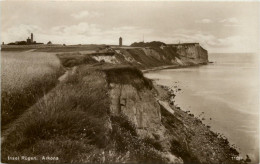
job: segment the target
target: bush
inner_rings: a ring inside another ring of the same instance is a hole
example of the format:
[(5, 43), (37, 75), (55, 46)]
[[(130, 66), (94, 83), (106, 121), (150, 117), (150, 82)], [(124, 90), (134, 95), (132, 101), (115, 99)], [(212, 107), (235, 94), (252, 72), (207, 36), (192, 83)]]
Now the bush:
[(89, 55), (88, 54), (74, 53), (64, 53), (62, 54), (57, 54), (57, 56), (60, 60), (62, 65), (65, 67), (71, 67), (84, 64), (91, 64), (98, 63), (98, 61), (94, 59)]
[(157, 148), (161, 149), (161, 144), (159, 147), (159, 143), (153, 144), (156, 142), (151, 139), (146, 138), (144, 139), (140, 139), (137, 135), (135, 126), (129, 121), (128, 121), (126, 117), (122, 115), (118, 115), (120, 116), (114, 116), (111, 118), (112, 124), (113, 129), (111, 139), (113, 140), (116, 150), (119, 154), (125, 154), (129, 152), (129, 160), (131, 161), (135, 161), (138, 163), (166, 163), (165, 159), (162, 157), (160, 152)]
[(138, 90), (144, 89), (145, 88), (152, 89), (153, 87), (152, 81), (144, 77), (142, 72), (138, 69), (134, 67), (128, 66), (114, 66), (112, 67), (107, 67), (102, 69), (106, 74), (108, 83), (125, 84), (130, 84), (136, 88)]

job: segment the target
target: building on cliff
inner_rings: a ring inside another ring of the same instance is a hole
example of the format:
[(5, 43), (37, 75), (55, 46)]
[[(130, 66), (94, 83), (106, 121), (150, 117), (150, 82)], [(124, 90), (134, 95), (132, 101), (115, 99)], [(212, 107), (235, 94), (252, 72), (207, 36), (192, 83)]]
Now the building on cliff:
[(29, 37), (25, 40), (27, 41), (15, 41), (14, 43), (12, 42), (7, 44), (10, 45), (25, 45), (40, 44), (44, 44), (42, 43), (38, 43), (35, 41), (34, 41), (33, 37), (33, 33), (31, 33), (31, 37)]
[(121, 36), (119, 39), (119, 46), (122, 46), (122, 41), (123, 41)]

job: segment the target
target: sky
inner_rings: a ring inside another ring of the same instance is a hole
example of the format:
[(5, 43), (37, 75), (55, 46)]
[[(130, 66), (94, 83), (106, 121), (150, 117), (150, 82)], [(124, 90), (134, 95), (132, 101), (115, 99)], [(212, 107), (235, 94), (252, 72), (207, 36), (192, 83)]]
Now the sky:
[(169, 44), (171, 43), (198, 42), (206, 49), (210, 52), (218, 53), (253, 52), (259, 51), (260, 25), (260, 2), (207, 2), (203, 1), (199, 2), (183, 1), (184, 2), (164, 1), (157, 2), (153, 1), (132, 2), (128, 1), (111, 1), (107, 2), (95, 1), (66, 1), (15, 1), (0, 1), (1, 13), (1, 41), (7, 43), (16, 41), (25, 40), (30, 36), (30, 33), (34, 33), (34, 41), (46, 43), (50, 41), (57, 44), (118, 44), (119, 37), (123, 37), (123, 45), (129, 45), (134, 42), (147, 41), (161, 41)]

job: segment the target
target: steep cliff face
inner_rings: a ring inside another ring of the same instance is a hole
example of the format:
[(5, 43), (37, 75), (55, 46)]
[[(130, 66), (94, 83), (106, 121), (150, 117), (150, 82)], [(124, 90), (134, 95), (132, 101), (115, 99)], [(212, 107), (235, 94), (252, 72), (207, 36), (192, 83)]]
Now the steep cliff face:
[[(163, 150), (161, 156), (171, 163), (182, 163), (182, 160), (171, 153), (170, 138), (171, 138), (166, 128), (162, 125), (161, 116), (161, 106), (159, 102), (155, 96), (155, 91), (152, 84), (144, 77), (142, 75), (137, 69), (133, 69), (129, 72), (129, 68), (120, 68), (116, 69), (105, 69), (109, 85), (110, 111), (112, 116), (118, 116), (123, 115), (127, 117), (133, 124), (136, 128), (138, 136), (144, 139), (148, 138), (159, 141)], [(120, 72), (122, 74), (117, 74), (116, 72)]]
[(163, 127), (161, 125), (161, 117), (160, 106), (156, 100), (152, 89), (153, 87), (150, 80), (146, 79), (139, 70), (132, 68), (126, 67), (117, 68), (115, 69), (113, 68), (103, 69), (106, 74), (109, 85), (109, 95), (111, 103), (110, 104), (110, 111), (112, 115), (120, 115), (122, 114), (128, 117), (135, 126), (140, 136), (147, 137), (152, 137), (156, 134), (157, 135), (162, 136), (163, 131)]
[(203, 49), (199, 44), (191, 44), (187, 45), (183, 45), (179, 46), (167, 45), (168, 46), (163, 45), (159, 47), (145, 47), (123, 48), (119, 48), (115, 49), (116, 55), (121, 59), (121, 63), (128, 63), (135, 66), (139, 68), (148, 68), (169, 65), (190, 65), (207, 64), (208, 62), (208, 55), (207, 50)]
[[(145, 43), (141, 42), (139, 43), (135, 43), (131, 45), (133, 50), (134, 49), (140, 49), (145, 52), (145, 55), (149, 57), (155, 58), (160, 61), (159, 62), (160, 64), (169, 65), (173, 64), (174, 65), (190, 65), (207, 64), (208, 62), (208, 51), (201, 47), (199, 43), (192, 43), (174, 44), (170, 44), (166, 45), (165, 43), (161, 42), (149, 42)], [(155, 55), (153, 54), (159, 54), (159, 56)]]
[(208, 61), (208, 52), (197, 43), (191, 43), (189, 44), (185, 44), (169, 45), (173, 47), (174, 47), (179, 55), (180, 61), (181, 59), (182, 64), (186, 65), (193, 64), (206, 64)]
[(134, 124), (137, 129), (137, 133), (143, 138), (147, 137), (152, 138), (156, 137), (160, 140), (165, 139), (165, 129), (163, 125), (162, 127), (161, 120), (161, 115), (160, 106), (154, 97), (151, 91), (146, 89), (139, 91), (134, 86), (126, 84), (124, 85), (112, 83), (110, 85), (111, 89), (109, 94), (110, 96), (111, 103), (110, 107), (110, 111), (112, 115), (120, 115), (122, 114), (128, 117), (129, 120)]

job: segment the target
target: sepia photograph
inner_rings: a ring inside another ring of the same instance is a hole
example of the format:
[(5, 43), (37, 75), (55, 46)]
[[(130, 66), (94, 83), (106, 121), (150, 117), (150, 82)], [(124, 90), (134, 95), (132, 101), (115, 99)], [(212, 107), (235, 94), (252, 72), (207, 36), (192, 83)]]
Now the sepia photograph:
[(2, 0), (0, 2), (1, 84), (1, 163), (10, 164), (48, 164), (52, 163), (59, 164), (131, 163), (172, 164), (259, 164), (260, 62), (260, 1), (255, 0), (241, 1), (212, 1), (208, 0), (198, 1), (186, 1), (169, 0), (165, 1), (145, 0), (115, 0), (111, 1), (83, 0), (79, 1), (71, 0)]

